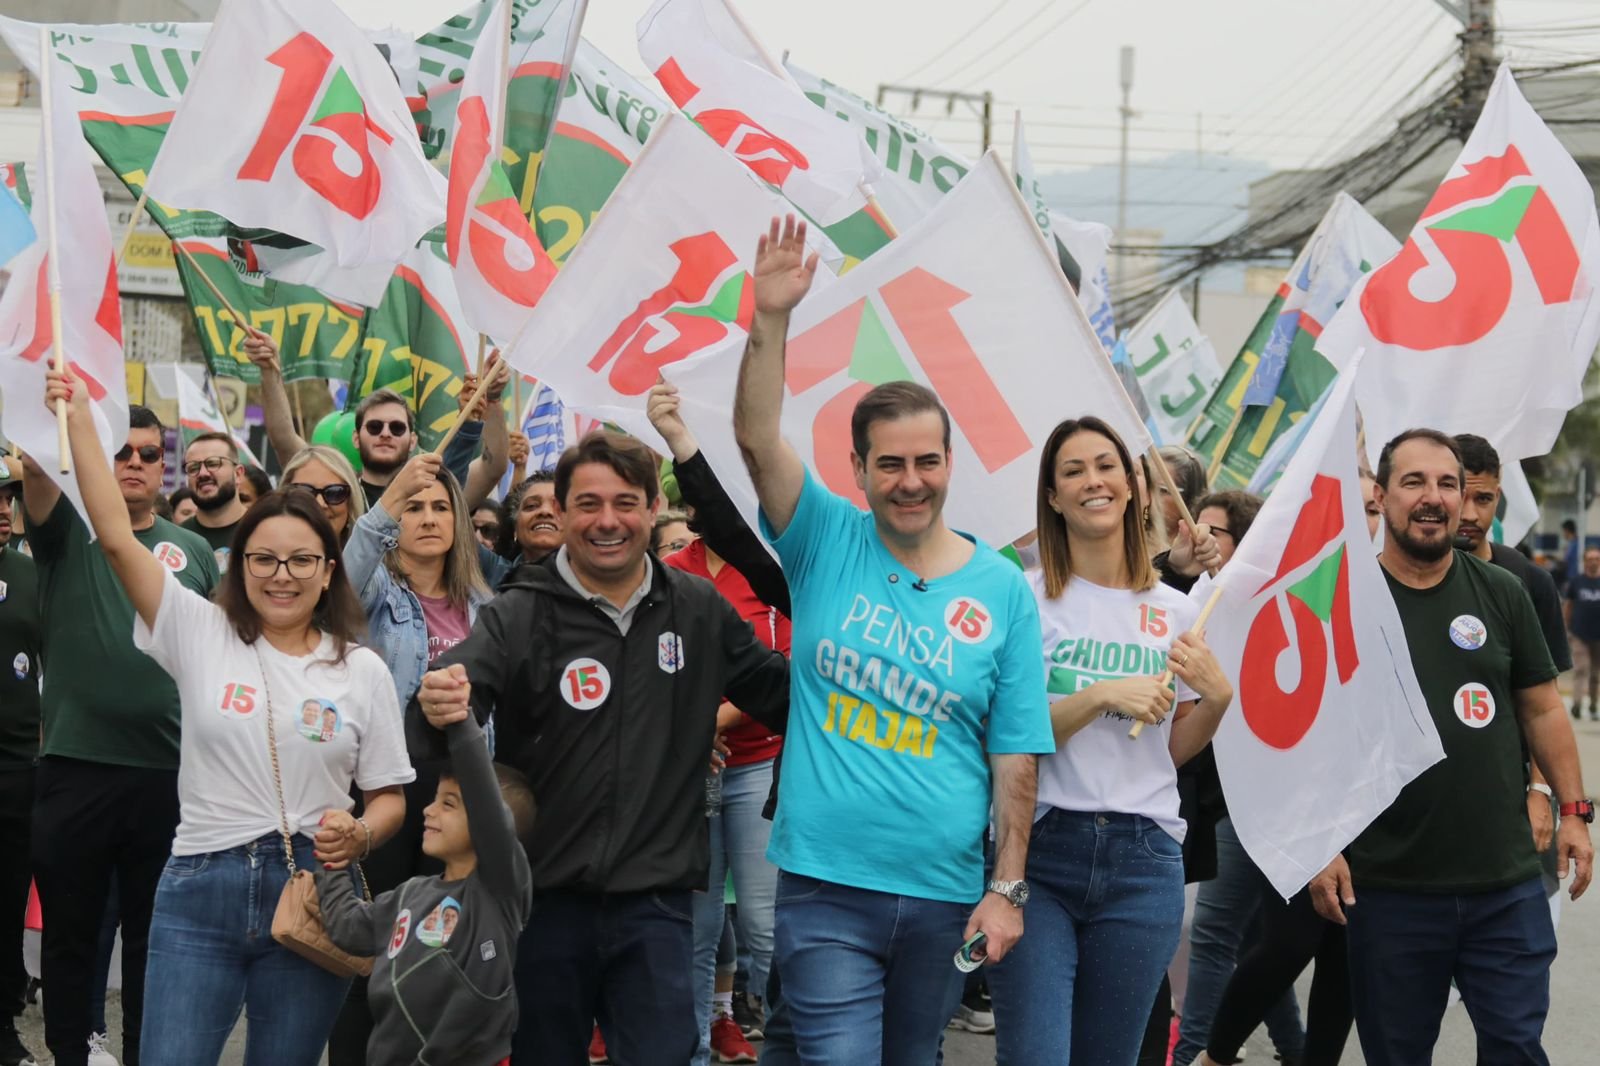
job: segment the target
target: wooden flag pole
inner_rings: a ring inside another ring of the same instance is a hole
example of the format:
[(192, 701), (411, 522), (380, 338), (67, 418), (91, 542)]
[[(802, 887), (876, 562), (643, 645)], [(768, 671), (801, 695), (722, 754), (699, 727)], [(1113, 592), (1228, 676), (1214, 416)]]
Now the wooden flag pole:
[[(57, 200), (53, 189), (42, 190), (47, 197), (47, 282), (52, 343), (52, 367), (58, 373), (65, 373), (65, 357), (60, 300), (60, 267), (58, 243)], [(53, 130), (52, 68), (55, 62), (47, 25), (40, 25), (39, 30), (41, 65), (41, 91), (43, 153), (46, 173), (52, 186), (58, 187)], [(69, 475), (72, 471), (67, 403), (59, 399), (55, 405), (58, 431), (59, 471)]]
[(475, 377), (481, 381), (483, 376), (486, 356), (486, 345), (487, 339), (485, 335), (481, 333), (478, 336), (478, 342), (475, 373)]
[(253, 328), (247, 323), (242, 315), (237, 311), (215, 283), (209, 278), (191, 252), (178, 240), (173, 240), (172, 245), (189, 263), (203, 283), (230, 316), (237, 328), (243, 329), (247, 332), (254, 332)]
[(522, 375), (518, 371), (514, 376), (514, 393), (513, 406), (507, 415), (509, 431), (516, 431), (521, 428), (518, 422), (522, 415), (522, 402), (521, 397)]
[[(1192, 533), (1196, 526), (1195, 519), (1178, 489), (1169, 468), (1160, 453), (1159, 447), (1152, 444), (1146, 454), (1154, 473), (1161, 484), (1172, 496), (1177, 505), (1181, 519), (1188, 523)], [(1151, 505), (1155, 504), (1154, 498)]]
[[(1223, 589), (1220, 585), (1214, 585), (1192, 629), (1197, 636), (1203, 637), (1205, 628), (1210, 616), (1220, 600)], [(1145, 725), (1144, 721), (1135, 721), (1128, 733), (1130, 739), (1137, 739)], [(1171, 681), (1172, 673), (1169, 668), (1161, 677), (1161, 684), (1165, 685)]]
[(496, 362), (495, 373), (480, 379), (477, 387), (470, 396), (468, 401), (461, 409), (444, 435), (432, 450), (432, 454), (442, 454), (459, 430), (462, 424), (469, 419), (470, 412), (474, 409), (482, 397), (488, 390), (494, 378), (499, 376), (500, 369), (505, 364)]
[(122, 241), (119, 247), (114, 265), (119, 265), (124, 262), (137, 226), (145, 211), (148, 197), (147, 189), (142, 189), (136, 202)]

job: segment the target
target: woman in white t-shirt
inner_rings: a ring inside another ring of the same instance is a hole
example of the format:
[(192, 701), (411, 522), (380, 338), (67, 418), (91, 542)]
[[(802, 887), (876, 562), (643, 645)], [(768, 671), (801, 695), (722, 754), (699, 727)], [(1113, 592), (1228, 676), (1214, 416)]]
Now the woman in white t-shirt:
[[(1041, 457), (1038, 490), (1039, 569), (1027, 574), (1038, 601), (1057, 753), (1040, 758), (1036, 814), (1029, 847), (1026, 934), (989, 976), (997, 1023), (999, 1064), (1087, 1063), (1128, 1066), (1134, 1063), (1161, 977), (1177, 946), (1183, 910), (1182, 821), (1179, 817), (1175, 769), (1207, 744), (1233, 694), (1205, 643), (1187, 629), (1197, 612), (1186, 597), (1159, 582), (1145, 547), (1132, 458), (1113, 430), (1096, 417), (1064, 421), (1051, 433)], [(1145, 723), (1141, 737), (1128, 737), (1134, 722)], [(1176, 675), (1176, 692), (1163, 674)]]
[[(119, 487), (103, 454), (84, 386), (74, 377), (50, 372), (47, 401), (66, 400), (78, 484), (96, 537), (136, 611), (134, 642), (173, 676), (180, 696), (182, 723), (178, 785), (181, 815), (170, 859), (159, 881), (150, 928), (141, 1049), (143, 1062), (165, 1066), (214, 1066), (243, 1009), (248, 1012), (246, 1061), (296, 1066), (317, 1064), (349, 984), (273, 941), (271, 920), (290, 872), (282, 828), (287, 823), (294, 867), (344, 869), (394, 832), (405, 815), (401, 786), (413, 778), (393, 689), (380, 658), (355, 644), (365, 618), (340, 566), (339, 542), (322, 511), (307, 493), (271, 493), (255, 503), (240, 522), (233, 541), (244, 564), (231, 567), (213, 604), (181, 587), (170, 570), (135, 539)], [(364, 819), (350, 815), (352, 781), (364, 792)], [(304, 728), (309, 704), (321, 712), (318, 730)]]

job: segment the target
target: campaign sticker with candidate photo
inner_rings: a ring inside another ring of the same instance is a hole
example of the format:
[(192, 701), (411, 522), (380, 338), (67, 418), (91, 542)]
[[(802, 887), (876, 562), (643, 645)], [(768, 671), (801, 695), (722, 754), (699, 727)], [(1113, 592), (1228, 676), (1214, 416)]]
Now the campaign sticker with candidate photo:
[(457, 926), (461, 915), (461, 905), (452, 897), (446, 896), (427, 916), (417, 928), (416, 936), (419, 941), (428, 947), (441, 947), (447, 945)]
[(1475, 616), (1464, 614), (1455, 618), (1450, 624), (1449, 634), (1453, 643), (1465, 650), (1477, 650), (1483, 646), (1487, 638), (1487, 631), (1483, 622)]
[(333, 703), (324, 699), (308, 698), (302, 702), (297, 723), (297, 729), (300, 734), (310, 740), (321, 742), (331, 742), (337, 735), (342, 725), (342, 717)]

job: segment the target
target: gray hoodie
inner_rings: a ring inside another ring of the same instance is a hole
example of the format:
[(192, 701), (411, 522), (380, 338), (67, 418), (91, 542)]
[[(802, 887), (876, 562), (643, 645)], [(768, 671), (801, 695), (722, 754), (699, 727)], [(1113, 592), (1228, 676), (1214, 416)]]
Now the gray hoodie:
[(417, 876), (368, 903), (358, 896), (347, 872), (316, 872), (324, 926), (335, 943), (351, 953), (377, 956), (367, 990), (375, 1025), (367, 1051), (371, 1066), (492, 1066), (508, 1056), (518, 1015), (513, 976), (516, 945), (531, 908), (531, 876), (527, 857), (514, 832), (511, 814), (501, 799), (485, 737), (479, 724), (470, 717), (446, 729), (452, 771), (461, 789), (477, 859), (476, 869), (463, 880), (448, 881), (438, 876)]

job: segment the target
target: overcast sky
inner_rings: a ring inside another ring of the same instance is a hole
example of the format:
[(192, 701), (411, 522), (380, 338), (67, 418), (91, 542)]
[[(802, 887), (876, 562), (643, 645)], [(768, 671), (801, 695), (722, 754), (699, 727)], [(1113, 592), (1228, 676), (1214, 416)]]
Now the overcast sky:
[[(948, 0), (741, 0), (740, 10), (773, 53), (788, 49), (798, 64), (869, 97), (885, 82), (990, 92), (996, 96), (995, 141), (1009, 145), (1012, 109), (1020, 105), (1038, 170), (1114, 162), (1117, 157), (1120, 47), (1135, 48), (1133, 159), (1191, 150), (1264, 159), (1280, 167), (1322, 160), (1381, 117), (1456, 48), (1460, 25), (1432, 0), (991, 0), (977, 3)], [(1504, 49), (1515, 62), (1558, 62), (1600, 55), (1600, 0), (1500, 0)], [(641, 74), (633, 27), (648, 0), (590, 0), (584, 36), (621, 64)], [(374, 27), (390, 23), (417, 34), (462, 7), (460, 0), (337, 0), (358, 23)], [(979, 126), (969, 112), (943, 118), (942, 104), (923, 101), (915, 119), (955, 147), (975, 150)], [(910, 108), (905, 97), (891, 97), (885, 104), (900, 113)]]

